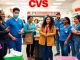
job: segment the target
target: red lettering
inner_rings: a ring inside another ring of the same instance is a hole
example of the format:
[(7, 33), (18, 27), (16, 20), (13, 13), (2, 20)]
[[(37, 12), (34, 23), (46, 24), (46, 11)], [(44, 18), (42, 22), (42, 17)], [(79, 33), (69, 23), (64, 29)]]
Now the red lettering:
[(40, 2), (37, 0), (36, 1), (37, 7), (40, 7), (42, 2), (42, 0), (40, 0)]
[(30, 8), (31, 7), (35, 7), (35, 6), (39, 7), (43, 6), (44, 7), (48, 7), (48, 0), (30, 0), (29, 3)]
[(48, 0), (44, 0), (43, 3), (42, 7), (43, 6), (44, 7), (48, 7)]
[(35, 1), (36, 0), (30, 0), (29, 3), (30, 8), (31, 7), (35, 7), (36, 6)]

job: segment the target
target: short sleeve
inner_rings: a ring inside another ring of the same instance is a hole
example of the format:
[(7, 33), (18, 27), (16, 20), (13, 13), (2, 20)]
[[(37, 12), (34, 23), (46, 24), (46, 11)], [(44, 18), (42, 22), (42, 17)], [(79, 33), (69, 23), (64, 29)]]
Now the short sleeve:
[(73, 32), (72, 31), (72, 26), (70, 26), (69, 29), (69, 33)]
[(10, 20), (7, 20), (6, 23), (7, 26), (10, 26)]

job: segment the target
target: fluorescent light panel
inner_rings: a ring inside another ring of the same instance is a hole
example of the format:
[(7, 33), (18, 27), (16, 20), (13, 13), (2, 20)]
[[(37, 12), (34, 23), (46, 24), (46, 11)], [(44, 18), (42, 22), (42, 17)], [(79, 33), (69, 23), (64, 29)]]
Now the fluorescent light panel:
[(7, 2), (4, 4), (9, 5), (15, 5), (15, 3), (11, 2)]
[(67, 1), (65, 0), (55, 0), (58, 1)]
[(50, 8), (58, 8), (58, 6), (50, 6)]
[(53, 5), (61, 5), (63, 3), (53, 3)]

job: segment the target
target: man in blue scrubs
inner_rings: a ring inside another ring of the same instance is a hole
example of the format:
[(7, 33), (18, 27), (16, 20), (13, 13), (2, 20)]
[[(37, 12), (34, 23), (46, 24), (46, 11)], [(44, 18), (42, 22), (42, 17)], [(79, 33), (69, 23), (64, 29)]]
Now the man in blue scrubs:
[(18, 18), (20, 10), (19, 8), (13, 8), (13, 17), (9, 18), (6, 22), (7, 26), (10, 27), (10, 34), (11, 38), (9, 38), (9, 47), (12, 48), (17, 51), (21, 52), (21, 48), (22, 42), (21, 33), (23, 29), (23, 21), (22, 20)]
[(57, 28), (55, 39), (56, 39), (56, 46), (57, 54), (56, 52), (55, 56), (60, 55), (60, 45), (59, 38), (58, 31), (60, 27), (61, 24), (62, 26), (62, 20), (60, 18), (61, 15), (60, 14), (56, 14), (56, 19), (54, 20), (56, 28)]

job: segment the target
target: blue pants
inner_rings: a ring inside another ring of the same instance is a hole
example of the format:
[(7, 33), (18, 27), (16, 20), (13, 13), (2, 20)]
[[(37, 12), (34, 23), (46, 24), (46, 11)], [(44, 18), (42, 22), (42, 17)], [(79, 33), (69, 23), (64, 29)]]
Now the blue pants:
[(60, 53), (60, 43), (58, 35), (55, 36), (56, 43), (56, 47), (57, 53)]
[(68, 44), (64, 45), (64, 41), (60, 41), (61, 51), (62, 56), (68, 56), (68, 51), (69, 45)]
[(48, 58), (51, 60), (53, 60), (53, 57), (52, 46), (42, 46), (42, 50), (43, 48), (42, 53), (42, 58), (43, 60), (47, 60), (47, 56), (48, 54)]
[(80, 60), (80, 39), (79, 38), (74, 40), (75, 52), (78, 59)]
[[(72, 56), (75, 56), (75, 52), (74, 41), (72, 40), (70, 40), (68, 41), (69, 49), (71, 45), (72, 52)], [(70, 51), (69, 52), (70, 54)]]
[(17, 38), (15, 41), (11, 40), (9, 40), (9, 48), (12, 48), (17, 51), (21, 52), (21, 51), (22, 39), (21, 38)]

